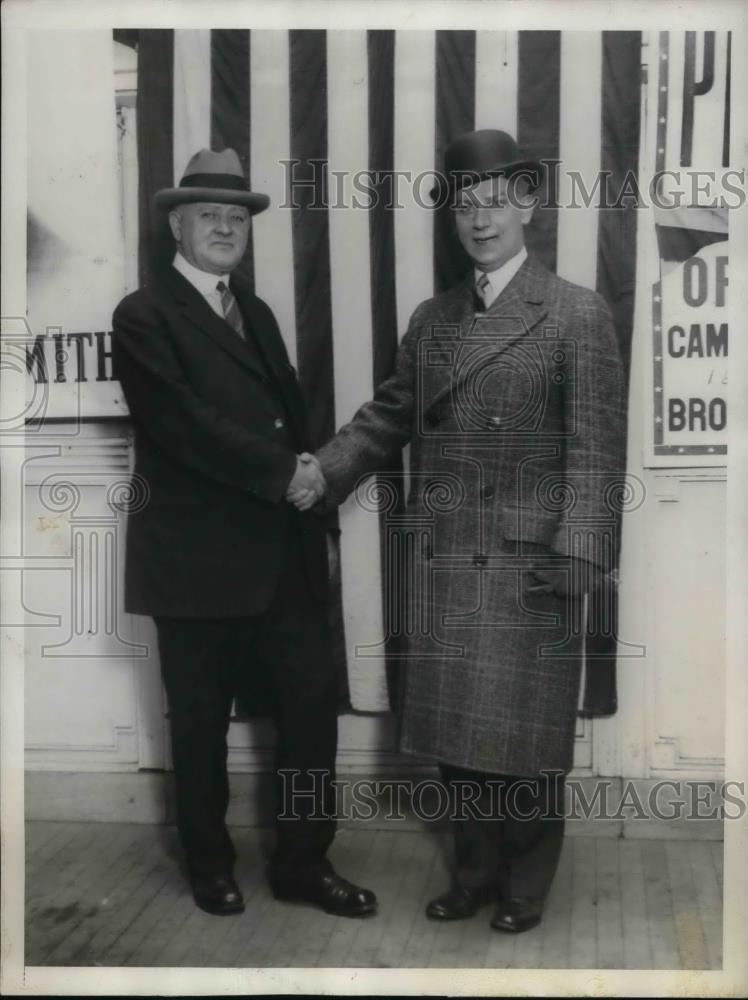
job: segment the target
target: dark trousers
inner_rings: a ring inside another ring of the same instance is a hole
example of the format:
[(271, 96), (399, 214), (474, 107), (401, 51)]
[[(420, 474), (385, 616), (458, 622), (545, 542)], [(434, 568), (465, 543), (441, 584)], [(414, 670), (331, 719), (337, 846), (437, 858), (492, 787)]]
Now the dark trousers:
[(178, 827), (191, 875), (204, 876), (231, 872), (236, 855), (225, 821), (229, 800), (227, 765), (227, 736), (233, 699), (243, 687), (247, 671), (262, 671), (262, 686), (269, 690), (277, 736), (275, 794), (277, 842), (272, 864), (276, 870), (292, 871), (321, 862), (335, 834), (332, 791), (337, 743), (336, 687), (330, 648), (326, 605), (311, 596), (298, 544), (289, 544), (284, 571), (270, 607), (257, 617), (195, 620), (156, 618), (162, 673), (169, 705)]
[(448, 791), (453, 812), (450, 824), (454, 840), (455, 858), (454, 882), (470, 888), (492, 888), (503, 898), (518, 897), (542, 900), (548, 893), (558, 862), (563, 838), (564, 786), (562, 773), (529, 777), (488, 774), (440, 763), (442, 779)]

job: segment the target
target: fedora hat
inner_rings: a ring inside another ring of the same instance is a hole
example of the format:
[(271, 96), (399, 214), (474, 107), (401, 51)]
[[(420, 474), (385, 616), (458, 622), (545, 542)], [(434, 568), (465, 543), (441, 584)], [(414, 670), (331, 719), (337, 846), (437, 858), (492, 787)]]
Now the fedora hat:
[(228, 148), (222, 151), (203, 149), (193, 155), (186, 167), (178, 187), (161, 189), (154, 194), (154, 203), (157, 208), (170, 208), (175, 205), (193, 202), (216, 202), (246, 206), (253, 215), (268, 208), (270, 200), (267, 195), (249, 191), (239, 157), (234, 149)]
[(453, 197), (455, 193), (465, 187), (496, 176), (513, 176), (521, 173), (527, 180), (531, 191), (540, 186), (542, 175), (542, 164), (538, 161), (523, 157), (514, 138), (504, 131), (492, 129), (482, 129), (463, 134), (450, 143), (444, 153), (444, 173), (438, 176), (437, 184), (430, 193), (433, 200), (441, 204), (446, 196)]

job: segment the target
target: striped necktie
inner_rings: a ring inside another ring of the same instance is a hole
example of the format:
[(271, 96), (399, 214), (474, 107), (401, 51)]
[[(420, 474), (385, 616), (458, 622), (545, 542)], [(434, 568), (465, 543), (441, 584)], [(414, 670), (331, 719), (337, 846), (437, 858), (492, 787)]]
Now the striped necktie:
[(476, 300), (477, 307), (484, 312), (489, 307), (489, 298), (491, 291), (491, 286), (490, 281), (485, 273), (482, 273), (475, 286)]
[(225, 319), (242, 339), (246, 339), (243, 320), (236, 298), (231, 291), (223, 281), (219, 281), (216, 286), (217, 291), (220, 293), (223, 312)]

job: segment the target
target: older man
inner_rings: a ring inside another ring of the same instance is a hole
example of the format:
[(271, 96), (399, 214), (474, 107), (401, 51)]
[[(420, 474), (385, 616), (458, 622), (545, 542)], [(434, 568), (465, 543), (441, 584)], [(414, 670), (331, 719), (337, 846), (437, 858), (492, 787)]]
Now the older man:
[(170, 716), (178, 824), (196, 904), (212, 914), (239, 913), (243, 908), (242, 894), (233, 877), (235, 851), (225, 823), (228, 801), (227, 734), (233, 697), (245, 684), (246, 672), (255, 672), (269, 691), (277, 733), (277, 842), (270, 868), (271, 887), (278, 898), (311, 902), (336, 915), (355, 916), (375, 911), (375, 896), (337, 876), (326, 857), (336, 827), (331, 807), (337, 736), (337, 700), (326, 619), (327, 561), (324, 521), (300, 512), (284, 499), (289, 488), (319, 493), (322, 481), (315, 467), (296, 458), (310, 443), (301, 393), (272, 312), (233, 272), (247, 248), (251, 215), (268, 207), (267, 196), (248, 191), (237, 153), (202, 150), (191, 159), (179, 186), (156, 193), (156, 208), (167, 211), (177, 253), (152, 283), (121, 301), (114, 314), (114, 359), (135, 428), (135, 472), (147, 486), (147, 503), (131, 515), (127, 533), (126, 606), (129, 611), (154, 616)]
[[(563, 776), (572, 766), (580, 671), (582, 596), (596, 588), (616, 558), (616, 512), (609, 500), (624, 468), (625, 420), (622, 367), (608, 309), (598, 294), (557, 278), (526, 252), (523, 233), (532, 216), (540, 165), (522, 158), (513, 137), (492, 129), (460, 136), (446, 151), (444, 183), (432, 193), (437, 201), (449, 202), (457, 238), (474, 264), (466, 281), (417, 307), (398, 353), (393, 375), (317, 455), (332, 497), (341, 501), (363, 475), (389, 467), (400, 448), (410, 441), (411, 492), (402, 526), (412, 537), (413, 566), (388, 565), (385, 571), (410, 581), (410, 608), (402, 617), (413, 625), (405, 654), (400, 749), (437, 760), (452, 798), (456, 865), (451, 888), (428, 905), (427, 916), (441, 921), (469, 917), (493, 901), (492, 928), (514, 933), (538, 924), (560, 853), (563, 829)], [(314, 502), (314, 493), (300, 489), (295, 498), (301, 508)]]

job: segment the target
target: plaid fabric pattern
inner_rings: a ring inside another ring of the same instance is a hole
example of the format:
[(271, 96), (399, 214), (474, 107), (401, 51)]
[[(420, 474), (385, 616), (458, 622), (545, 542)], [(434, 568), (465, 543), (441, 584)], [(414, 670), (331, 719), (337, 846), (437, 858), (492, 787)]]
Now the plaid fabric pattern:
[(608, 308), (598, 294), (555, 277), (531, 257), (483, 316), (474, 314), (472, 279), (417, 307), (398, 354), (394, 374), (318, 454), (330, 489), (342, 500), (366, 473), (389, 468), (403, 444), (411, 444), (411, 488), (401, 532), (414, 540), (398, 547), (403, 556), (384, 566), (391, 581), (407, 579), (406, 603), (399, 620), (410, 623), (404, 646), (400, 749), (463, 767), (519, 775), (572, 767), (583, 628), (581, 600), (529, 593), (533, 563), (566, 567), (572, 555), (609, 570), (615, 563), (617, 515), (611, 497), (625, 470), (625, 415), (623, 370)]

